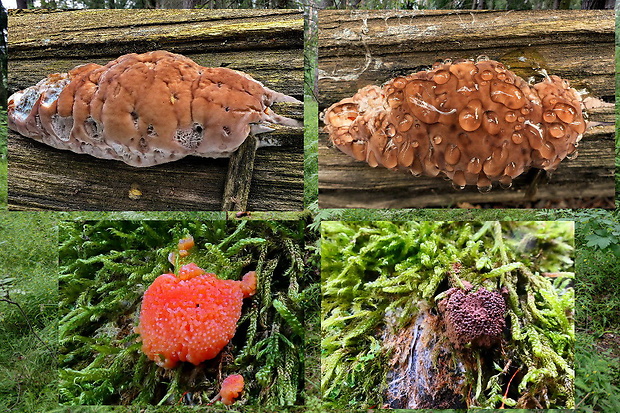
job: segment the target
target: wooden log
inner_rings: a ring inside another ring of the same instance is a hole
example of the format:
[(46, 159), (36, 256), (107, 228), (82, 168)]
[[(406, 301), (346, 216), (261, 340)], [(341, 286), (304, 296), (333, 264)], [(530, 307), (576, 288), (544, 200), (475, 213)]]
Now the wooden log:
[[(610, 10), (586, 11), (322, 11), (319, 16), (319, 99), (320, 111), (343, 98), (351, 96), (360, 88), (370, 84), (380, 85), (394, 77), (426, 69), (438, 59), (476, 58), (479, 54), (501, 61), (523, 78), (542, 78), (539, 68), (568, 79), (577, 90), (584, 89), (592, 96), (610, 104), (615, 101), (614, 12)], [(532, 181), (532, 174), (519, 177), (509, 190), (496, 189), (486, 194), (480, 194), (475, 187), (462, 190), (453, 189), (451, 183), (437, 178), (413, 177), (405, 173), (370, 167), (365, 163), (356, 161), (329, 145), (326, 134), (319, 135), (319, 203), (322, 208), (390, 208), (452, 206), (462, 203), (510, 205), (532, 200), (584, 197), (600, 197), (608, 200), (614, 197), (615, 119), (614, 109), (612, 104), (589, 111), (589, 121), (607, 123), (587, 130), (580, 145), (578, 159), (563, 161), (548, 183), (539, 184), (533, 197), (525, 198)]]
[[(245, 72), (271, 89), (303, 99), (303, 15), (298, 10), (125, 10), (23, 11), (11, 11), (9, 18), (9, 89), (11, 93), (34, 84), (51, 73), (67, 71), (77, 65), (89, 62), (104, 64), (123, 54), (133, 52), (139, 53), (161, 49), (185, 55), (203, 66), (216, 67), (221, 66)], [(147, 168), (133, 168), (117, 161), (107, 161), (50, 148), (10, 131), (9, 136), (9, 209), (134, 210), (218, 210), (223, 208), (223, 195), (229, 163), (227, 159), (213, 159), (188, 157), (176, 162)], [(303, 210), (303, 128), (280, 128), (272, 133), (260, 135), (260, 139), (276, 143), (272, 146), (258, 149), (247, 208), (253, 210)], [(287, 104), (275, 109), (277, 113), (303, 120), (303, 105)]]

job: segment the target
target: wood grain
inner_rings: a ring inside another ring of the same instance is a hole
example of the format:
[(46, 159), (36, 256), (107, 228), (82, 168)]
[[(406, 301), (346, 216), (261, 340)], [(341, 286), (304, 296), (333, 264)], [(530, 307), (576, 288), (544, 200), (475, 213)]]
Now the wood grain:
[[(203, 66), (221, 66), (244, 71), (268, 87), (303, 100), (303, 16), (298, 10), (80, 10), (63, 12), (33, 11), (12, 11), (9, 16), (9, 89), (11, 93), (34, 84), (51, 73), (64, 72), (80, 64), (91, 62), (103, 64), (125, 53), (138, 53), (161, 49), (185, 55)], [(121, 162), (101, 160), (88, 156), (57, 150), (9, 132), (9, 209), (99, 210), (220, 210), (223, 206), (223, 195), (229, 163), (227, 159), (213, 159), (188, 157), (176, 162), (147, 168), (133, 168)], [(276, 146), (261, 148), (257, 151), (247, 208), (254, 210), (303, 210), (303, 128), (281, 128), (268, 135), (262, 133), (261, 138), (277, 142)], [(303, 119), (303, 105), (285, 105), (275, 111), (297, 119)], [(133, 199), (128, 195), (133, 188)]]
[[(476, 58), (479, 54), (501, 61), (522, 77), (541, 79), (539, 68), (568, 79), (574, 88), (587, 90), (589, 95), (609, 103), (615, 101), (614, 36), (614, 12), (610, 10), (578, 11), (480, 11), (322, 11), (319, 16), (319, 99), (320, 111), (343, 98), (351, 96), (360, 88), (369, 84), (381, 84), (396, 76), (426, 69), (438, 59)], [(486, 194), (480, 194), (475, 187), (455, 191), (450, 183), (437, 178), (417, 177), (380, 168), (371, 168), (365, 163), (356, 161), (328, 145), (328, 138), (322, 133), (319, 142), (319, 203), (322, 208), (391, 208), (453, 206), (459, 203), (497, 203), (505, 205), (524, 201), (533, 176), (529, 174), (518, 178), (509, 190), (496, 189)], [(588, 130), (581, 143), (577, 160), (565, 160), (547, 183), (540, 183), (531, 200), (582, 197), (614, 197), (614, 107), (610, 105), (590, 111), (590, 121), (607, 123)]]

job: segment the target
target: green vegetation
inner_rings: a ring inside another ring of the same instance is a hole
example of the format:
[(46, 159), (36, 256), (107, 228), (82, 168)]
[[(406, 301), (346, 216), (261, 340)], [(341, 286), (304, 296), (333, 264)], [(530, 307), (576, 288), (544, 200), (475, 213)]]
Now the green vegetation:
[(403, 209), (399, 210), (379, 209), (375, 210), (367, 209), (318, 209), (318, 204), (315, 209), (309, 208), (315, 216), (315, 222), (330, 220), (356, 221), (373, 220), (393, 220), (397, 221), (408, 220), (442, 220), (447, 219), (465, 221), (480, 221), (491, 220), (514, 221), (551, 220), (574, 220), (574, 210), (536, 210), (514, 209), (509, 210), (501, 209), (453, 209), (449, 210), (441, 209)]
[(9, 218), (6, 214), (0, 216), (0, 412), (35, 412), (44, 411), (57, 405), (58, 395), (56, 384), (57, 370), (55, 350), (56, 346), (57, 310), (58, 297), (57, 292), (57, 260), (55, 220), (48, 217), (26, 213), (13, 212)]
[[(311, 397), (312, 388), (304, 384), (305, 337), (299, 325), (305, 314), (307, 320), (317, 319), (318, 286), (315, 272), (305, 268), (304, 259), (313, 255), (304, 249), (305, 224), (300, 221), (281, 222), (263, 221), (98, 221), (94, 222), (63, 222), (60, 226), (60, 390), (61, 404), (207, 404), (219, 391), (219, 377), (235, 373), (243, 374), (247, 384), (240, 405), (280, 406), (303, 403), (305, 397)], [(238, 279), (245, 270), (257, 269), (260, 287), (250, 302), (245, 304), (237, 333), (231, 344), (217, 358), (197, 367), (184, 363), (171, 371), (160, 368), (142, 353), (134, 331), (143, 290), (159, 275), (172, 270), (167, 256), (177, 248), (177, 241), (190, 234), (196, 239), (196, 245), (188, 258), (206, 270), (215, 272), (222, 278)], [(316, 333), (309, 328), (310, 342)]]
[(573, 270), (572, 252), (573, 225), (569, 222), (393, 222), (377, 221), (373, 222), (322, 222), (322, 377), (321, 389), (327, 408), (366, 408), (385, 405), (389, 360), (398, 344), (394, 345), (379, 337), (396, 336), (406, 331), (421, 308), (434, 308), (447, 289), (467, 283), (506, 293), (510, 331), (505, 334), (501, 344), (502, 351), (493, 353), (472, 349), (470, 355), (478, 364), (486, 357), (485, 368), (469, 368), (466, 375), (468, 393), (463, 395), (469, 407), (486, 408), (538, 406), (542, 408), (572, 408), (574, 404), (573, 392), (574, 336), (573, 318), (574, 296), (571, 286)]
[(7, 123), (6, 110), (0, 110), (0, 209), (6, 209), (7, 203)]
[(575, 286), (578, 298), (578, 304), (576, 310), (577, 330), (576, 379), (576, 400), (581, 411), (592, 412), (620, 411), (620, 331), (620, 293), (617, 287), (620, 283), (620, 218), (618, 212), (598, 211), (585, 211), (578, 213), (581, 219), (577, 226), (576, 239), (578, 250), (576, 265), (578, 275)]

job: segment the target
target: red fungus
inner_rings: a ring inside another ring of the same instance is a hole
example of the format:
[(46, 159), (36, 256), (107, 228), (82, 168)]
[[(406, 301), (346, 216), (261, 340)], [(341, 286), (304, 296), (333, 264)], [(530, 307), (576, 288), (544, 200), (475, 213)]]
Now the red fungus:
[(221, 280), (192, 263), (180, 267), (178, 278), (173, 274), (164, 274), (158, 277), (144, 294), (140, 316), (140, 322), (137, 329), (142, 339), (142, 351), (159, 365), (166, 368), (174, 368), (179, 361), (187, 361), (197, 365), (202, 362), (213, 358), (226, 346), (235, 333), (238, 321), (241, 315), (242, 299), (254, 294), (256, 286), (255, 271), (248, 272), (241, 281)]
[(241, 375), (235, 374), (237, 375), (231, 375), (225, 378), (222, 383), (221, 388), (219, 395), (223, 404), (229, 405), (233, 404), (236, 398), (238, 398), (244, 387), (244, 380)]
[(509, 70), (501, 62), (485, 59), (474, 61), (437, 62), (431, 69), (391, 80), (381, 88), (377, 86), (367, 86), (359, 90), (353, 97), (344, 99), (328, 108), (325, 113), (326, 128), (334, 145), (343, 152), (374, 167), (381, 165), (391, 169), (405, 169), (416, 175), (436, 176), (442, 174), (451, 179), (455, 187), (463, 188), (470, 183), (485, 191), (491, 189), (492, 182), (498, 181), (505, 186), (510, 186), (513, 179), (531, 167), (553, 171), (565, 157), (576, 154), (576, 148), (585, 130), (580, 95), (558, 76), (551, 76), (532, 86)]
[(132, 166), (145, 167), (172, 161), (191, 155), (216, 158), (228, 156), (238, 148), (251, 131), (256, 134), (272, 130), (269, 125), (301, 126), (300, 122), (276, 114), (270, 108), (274, 102), (299, 102), (297, 99), (269, 89), (245, 73), (225, 68), (205, 68), (184, 56), (161, 50), (142, 54), (126, 54), (104, 66), (92, 63), (76, 67), (67, 73), (50, 75), (38, 83), (9, 97), (7, 113), (9, 127), (21, 134), (54, 147), (92, 155), (99, 158), (120, 160)]
[(179, 256), (183, 257), (189, 255), (189, 250), (195, 246), (193, 245), (195, 245), (193, 236), (189, 235), (188, 238), (180, 239), (178, 243)]

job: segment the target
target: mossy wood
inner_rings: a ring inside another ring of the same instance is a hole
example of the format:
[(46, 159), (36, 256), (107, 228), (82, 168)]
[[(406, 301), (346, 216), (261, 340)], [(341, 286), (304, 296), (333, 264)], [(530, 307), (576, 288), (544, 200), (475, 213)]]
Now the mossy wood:
[[(10, 32), (9, 93), (35, 84), (51, 73), (68, 71), (77, 65), (91, 62), (104, 64), (126, 53), (138, 53), (161, 49), (184, 55), (206, 67), (226, 67), (245, 72), (269, 88), (303, 100), (303, 20), (301, 12), (294, 10), (253, 11), (249, 10), (88, 10), (63, 12), (12, 11), (9, 17)], [(188, 157), (178, 161), (147, 168), (134, 168), (117, 161), (100, 160), (93, 157), (55, 149), (9, 131), (9, 209), (133, 210), (217, 210), (225, 208), (224, 191), (227, 180), (236, 182), (242, 178), (228, 172), (230, 160)], [(303, 128), (284, 127), (260, 136), (276, 144), (257, 150), (246, 205), (249, 210), (303, 210)], [(296, 104), (278, 104), (272, 109), (285, 116), (303, 120), (303, 108)]]
[[(475, 58), (481, 54), (502, 62), (524, 79), (534, 76), (539, 81), (542, 77), (535, 67), (569, 80), (574, 88), (587, 90), (591, 96), (610, 103), (615, 101), (614, 74), (614, 11), (598, 10), (594, 11), (466, 11), (389, 11), (321, 12), (319, 20), (319, 111), (371, 84), (380, 85), (393, 78), (429, 68), (436, 61), (442, 59)], [(533, 200), (584, 197), (614, 197), (614, 107), (610, 105), (587, 111), (590, 121), (606, 123), (587, 130), (579, 147), (579, 157), (574, 160), (564, 160), (548, 182), (534, 184), (535, 172), (517, 178), (509, 190), (493, 189), (490, 193), (480, 194), (474, 186), (460, 191), (452, 188), (451, 183), (438, 178), (414, 177), (407, 173), (390, 171), (384, 168), (372, 168), (332, 148), (325, 133), (319, 137), (319, 201), (322, 208), (339, 207), (385, 208), (440, 206), (454, 205), (461, 202), (476, 203), (516, 203)], [(532, 196), (533, 185), (537, 188)]]

